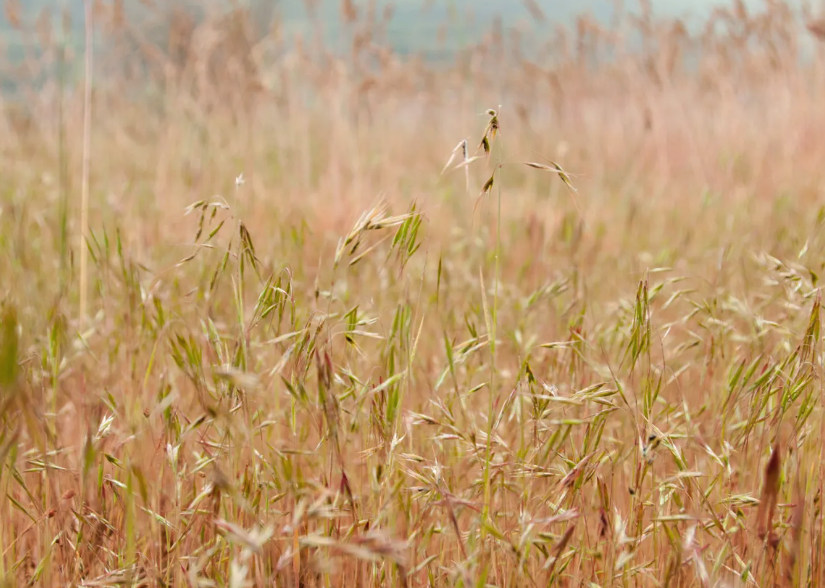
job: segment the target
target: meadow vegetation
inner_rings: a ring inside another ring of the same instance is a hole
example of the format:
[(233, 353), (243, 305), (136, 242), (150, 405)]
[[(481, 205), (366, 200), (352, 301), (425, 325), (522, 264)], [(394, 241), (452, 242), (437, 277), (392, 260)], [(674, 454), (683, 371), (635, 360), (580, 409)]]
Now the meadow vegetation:
[(381, 15), (344, 0), (340, 18), (351, 47), (334, 54), (315, 35), (292, 41), (276, 29), (263, 31), (242, 7), (195, 23), (184, 16), (165, 21), (164, 38), (131, 22), (119, 2), (95, 3), (94, 27), (109, 48), (94, 55), (89, 101), (75, 75), (86, 67), (55, 11), (24, 33), (39, 50), (3, 70), (20, 87), (0, 105), (0, 573), (2, 586), (425, 586), (716, 587), (821, 586), (825, 577), (825, 390), (820, 285), (825, 263), (825, 59), (821, 43), (825, 25), (777, 0), (751, 11), (740, 2), (715, 11), (696, 32), (644, 10), (605, 27), (587, 17), (534, 39), (498, 26), (441, 64), (387, 50)]

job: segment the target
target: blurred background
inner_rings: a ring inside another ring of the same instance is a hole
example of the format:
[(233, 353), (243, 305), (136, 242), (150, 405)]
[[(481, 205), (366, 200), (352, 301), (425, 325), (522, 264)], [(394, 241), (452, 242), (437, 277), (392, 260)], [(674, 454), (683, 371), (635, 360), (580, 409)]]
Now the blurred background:
[[(513, 137), (513, 157), (563, 157), (587, 184), (584, 214), (604, 214), (598, 203), (638, 191), (684, 198), (686, 205), (697, 206), (717, 193), (734, 199), (743, 181), (753, 196), (818, 177), (821, 166), (810, 147), (824, 118), (819, 99), (825, 89), (822, 6), (801, 0), (581, 0), (291, 0), (287, 1), (197, 0), (93, 0), (93, 41), (90, 218), (103, 223), (112, 214), (136, 220), (123, 234), (141, 250), (162, 256), (160, 220), (206, 193), (223, 191), (241, 171), (249, 177), (247, 206), (269, 212), (273, 190), (284, 204), (271, 214), (322, 215), (333, 225), (343, 212), (389, 188), (400, 198), (431, 198), (462, 218), (461, 182), (441, 181), (437, 174), (457, 141), (478, 131), (479, 113), (500, 105)], [(65, 241), (75, 222), (83, 130), (85, 63), (85, 13), (83, 0), (4, 0), (0, 26), (0, 128), (6, 157), (25, 178), (36, 170), (53, 184), (42, 194), (53, 201), (62, 268), (68, 271), (69, 248)], [(521, 171), (506, 169), (505, 176), (523, 195), (507, 212), (533, 214), (532, 195), (542, 184)], [(660, 200), (648, 199), (644, 210), (653, 215)], [(560, 209), (562, 218), (579, 211)]]
[[(606, 27), (624, 14), (650, 11), (661, 17), (678, 17), (689, 26), (699, 26), (715, 10), (728, 5), (724, 0), (374, 0), (308, 0), (173, 0), (166, 2), (125, 0), (115, 3), (132, 24), (154, 22), (160, 29), (164, 26), (157, 20), (169, 22), (186, 15), (196, 23), (221, 12), (240, 9), (248, 11), (261, 31), (277, 26), (287, 37), (314, 32), (320, 35), (328, 46), (343, 50), (347, 45), (347, 23), (341, 12), (342, 6), (351, 5), (353, 11), (371, 14), (385, 25), (386, 43), (396, 51), (403, 53), (419, 53), (434, 59), (447, 59), (455, 50), (469, 46), (493, 25), (516, 29), (531, 36), (546, 36), (549, 30), (559, 25), (569, 25), (579, 16), (588, 15)], [(82, 30), (84, 19), (83, 0), (9, 0), (0, 21), (6, 53), (12, 58), (19, 58), (31, 41), (19, 28), (40, 21), (44, 27), (49, 14), (69, 14), (75, 30)], [(761, 0), (742, 0), (741, 5), (752, 10), (764, 4)], [(807, 0), (789, 0), (788, 5), (798, 10), (805, 8)], [(102, 6), (108, 2), (99, 0), (95, 3)]]

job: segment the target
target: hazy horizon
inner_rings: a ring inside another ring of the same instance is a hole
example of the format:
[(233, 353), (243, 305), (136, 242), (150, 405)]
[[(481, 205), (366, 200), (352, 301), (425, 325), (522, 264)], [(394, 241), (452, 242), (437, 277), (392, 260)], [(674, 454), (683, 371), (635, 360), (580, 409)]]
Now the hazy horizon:
[[(636, 11), (641, 3), (637, 0), (624, 1), (610, 0), (377, 0), (375, 4), (381, 12), (386, 5), (392, 5), (395, 9), (393, 21), (402, 17), (413, 16), (420, 20), (404, 23), (413, 26), (423, 24), (439, 24), (446, 19), (462, 17), (472, 13), (479, 21), (498, 16), (511, 23), (525, 18), (538, 23), (542, 20), (557, 22), (568, 21), (578, 15), (588, 13), (600, 19), (610, 18), (617, 3), (629, 11)], [(655, 16), (702, 18), (708, 14), (713, 7), (733, 4), (732, 0), (649, 0)], [(25, 24), (32, 24), (44, 9), (56, 12), (68, 7), (76, 25), (83, 24), (83, 0), (28, 0), (22, 6), (22, 18)], [(280, 13), (285, 21), (306, 20), (306, 4), (304, 0), (242, 0), (242, 2), (273, 15)], [(208, 10), (212, 7), (230, 6), (234, 3), (229, 0), (170, 0), (164, 3), (165, 8), (184, 6), (197, 10)], [(325, 16), (339, 16), (340, 0), (317, 0), (318, 12)], [(144, 3), (134, 0), (125, 4), (130, 15), (138, 15), (148, 10)], [(765, 0), (743, 0), (749, 9), (758, 9), (765, 4)], [(543, 14), (543, 19), (535, 19), (528, 4), (536, 5)], [(0, 14), (0, 27), (9, 28), (8, 13), (4, 11)], [(352, 0), (357, 8), (364, 9), (371, 0)], [(790, 3), (801, 7), (801, 0), (795, 0)]]
[[(387, 22), (386, 35), (381, 40), (400, 53), (417, 53), (436, 60), (447, 58), (458, 49), (470, 45), (488, 31), (492, 23), (499, 17), (505, 29), (517, 26), (533, 40), (539, 40), (557, 24), (571, 24), (577, 15), (588, 14), (607, 24), (613, 18), (615, 6), (622, 5), (625, 11), (636, 12), (641, 4), (638, 0), (619, 2), (612, 0), (353, 0), (362, 18), (366, 8), (373, 1), (380, 19), (386, 6), (393, 6), (392, 16)], [(262, 31), (270, 29), (273, 20), (280, 19), (287, 39), (310, 33), (312, 20), (307, 16), (306, 0), (240, 0), (252, 7)], [(78, 47), (82, 46), (83, 0), (28, 0), (22, 7), (22, 30), (32, 30), (44, 10), (52, 11), (52, 25), (56, 27), (61, 6), (70, 9), (73, 30), (69, 43)], [(150, 9), (137, 0), (125, 3), (127, 19), (139, 24), (144, 15), (152, 15), (151, 30), (163, 37), (165, 28), (163, 16), (157, 18), (158, 12), (181, 7), (201, 15), (215, 8), (229, 7), (234, 3), (229, 0), (170, 0), (161, 6)], [(650, 0), (654, 16), (664, 18), (681, 17), (689, 29), (705, 20), (714, 6), (731, 6), (731, 0)], [(323, 44), (334, 51), (347, 49), (351, 33), (342, 23), (340, 16), (341, 0), (316, 0), (316, 16), (322, 24)], [(24, 34), (9, 25), (8, 12), (0, 12), (0, 37), (5, 45), (7, 58), (14, 62), (24, 55), (23, 47), (30, 43)], [(749, 9), (758, 11), (765, 4), (765, 0), (743, 0)], [(801, 0), (791, 0), (791, 5), (801, 7)], [(524, 48), (529, 52), (529, 40)]]

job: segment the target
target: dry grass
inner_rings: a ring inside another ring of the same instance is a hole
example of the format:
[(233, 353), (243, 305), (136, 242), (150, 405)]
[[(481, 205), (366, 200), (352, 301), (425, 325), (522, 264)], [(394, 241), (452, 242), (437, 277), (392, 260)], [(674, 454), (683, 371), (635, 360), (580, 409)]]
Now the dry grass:
[[(761, 13), (734, 4), (698, 31), (646, 15), (623, 18), (610, 30), (587, 18), (534, 44), (530, 59), (517, 51), (518, 36), (496, 29), (445, 65), (393, 54), (381, 44), (382, 19), (342, 2), (352, 51), (337, 57), (309, 38), (294, 46), (241, 10), (200, 22), (157, 14), (164, 28), (136, 21), (117, 2), (97, 4), (96, 27), (114, 44), (97, 55), (89, 153), (88, 320), (81, 330), (78, 247), (83, 158), (83, 84), (66, 83), (84, 60), (61, 42), (59, 14), (30, 38), (39, 51), (12, 73), (32, 90), (2, 105), (2, 195), (0, 199), (0, 581), (6, 585), (309, 586), (821, 586), (825, 578), (823, 509), (825, 410), (819, 280), (825, 266), (825, 61), (812, 14), (800, 25), (787, 5), (771, 1)], [(642, 52), (627, 49), (635, 35), (644, 41)]]

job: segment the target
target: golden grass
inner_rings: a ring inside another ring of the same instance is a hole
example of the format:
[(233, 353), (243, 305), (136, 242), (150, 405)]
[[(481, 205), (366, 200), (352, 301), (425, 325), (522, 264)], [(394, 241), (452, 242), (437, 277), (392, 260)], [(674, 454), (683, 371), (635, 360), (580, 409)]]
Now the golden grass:
[[(262, 35), (254, 17), (240, 9), (195, 23), (182, 13), (137, 23), (121, 3), (98, 5), (96, 19), (108, 48), (97, 53), (89, 151), (88, 322), (78, 317), (84, 102), (81, 84), (66, 83), (83, 59), (41, 23), (31, 59), (12, 72), (30, 90), (2, 105), (0, 228), (0, 579), (6, 585), (289, 586), (821, 586), (825, 577), (822, 498), (825, 415), (819, 280), (825, 266), (825, 64), (813, 14), (800, 26), (788, 5), (772, 1), (763, 12), (750, 12), (740, 3), (714, 13), (700, 31), (644, 13), (606, 28), (588, 18), (539, 40), (529, 57), (517, 51), (517, 35), (498, 29), (441, 65), (395, 54), (381, 44), (382, 21), (343, 1), (352, 50), (340, 57), (310, 38), (291, 46), (277, 29)], [(645, 45), (640, 52), (627, 48), (637, 32)]]

